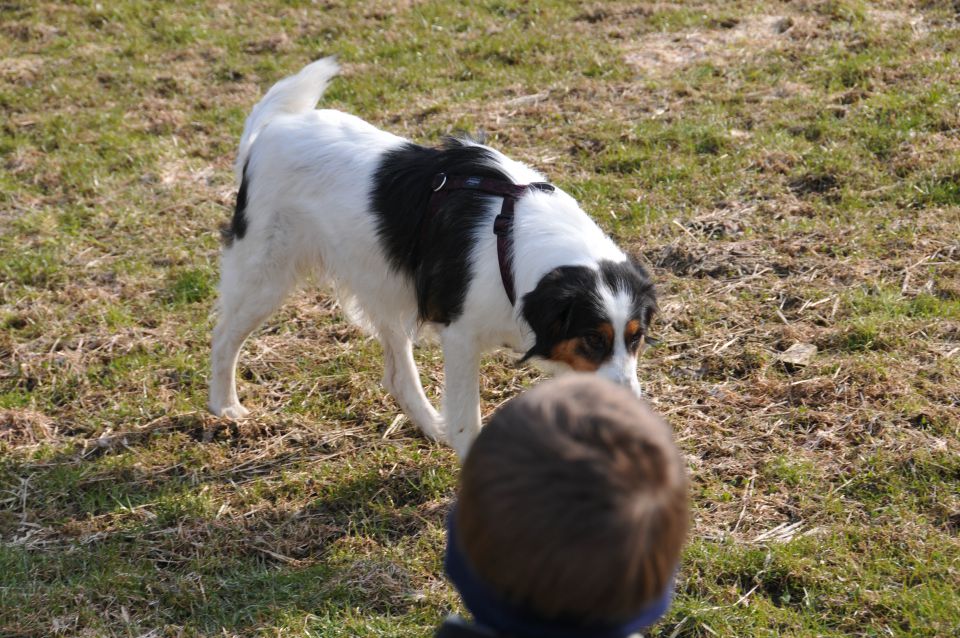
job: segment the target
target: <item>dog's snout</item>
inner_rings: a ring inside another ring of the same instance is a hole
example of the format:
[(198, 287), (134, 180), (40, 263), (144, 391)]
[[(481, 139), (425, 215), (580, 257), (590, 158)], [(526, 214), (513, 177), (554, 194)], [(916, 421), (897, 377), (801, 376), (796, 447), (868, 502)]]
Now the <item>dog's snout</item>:
[(598, 372), (599, 375), (615, 383), (628, 389), (638, 397), (642, 396), (642, 391), (636, 375), (632, 375), (620, 369), (614, 368), (601, 368)]
[(617, 380), (617, 383), (633, 392), (634, 395), (638, 397), (642, 397), (642, 390), (636, 377), (632, 378), (627, 377)]

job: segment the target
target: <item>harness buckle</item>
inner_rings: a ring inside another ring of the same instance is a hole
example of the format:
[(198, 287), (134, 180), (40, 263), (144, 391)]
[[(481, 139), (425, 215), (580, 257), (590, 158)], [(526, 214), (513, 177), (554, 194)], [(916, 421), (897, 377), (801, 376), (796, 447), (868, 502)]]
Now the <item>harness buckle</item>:
[(533, 182), (528, 185), (528, 187), (538, 190), (542, 192), (549, 193), (555, 192), (556, 188), (554, 185), (546, 182)]

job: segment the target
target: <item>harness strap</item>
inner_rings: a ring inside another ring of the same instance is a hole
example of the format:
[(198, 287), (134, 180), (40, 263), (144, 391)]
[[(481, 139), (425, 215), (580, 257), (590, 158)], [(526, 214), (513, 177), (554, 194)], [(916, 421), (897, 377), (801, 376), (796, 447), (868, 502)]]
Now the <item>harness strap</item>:
[(555, 186), (545, 182), (538, 182), (522, 185), (495, 178), (472, 176), (449, 176), (444, 173), (439, 173), (434, 177), (431, 187), (433, 191), (428, 208), (427, 215), (423, 228), (427, 227), (429, 221), (433, 218), (450, 191), (459, 190), (474, 190), (503, 198), (502, 209), (494, 221), (493, 230), (497, 237), (498, 262), (503, 286), (511, 305), (515, 305), (515, 292), (510, 246), (516, 201), (531, 189), (547, 192), (555, 192)]

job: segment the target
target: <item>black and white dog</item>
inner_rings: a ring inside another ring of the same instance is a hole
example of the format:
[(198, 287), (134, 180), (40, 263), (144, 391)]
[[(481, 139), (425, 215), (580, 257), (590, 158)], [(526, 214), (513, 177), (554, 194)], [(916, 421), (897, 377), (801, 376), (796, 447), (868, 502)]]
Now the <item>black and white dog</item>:
[[(325, 58), (273, 86), (247, 119), (235, 168), (240, 185), (233, 221), (224, 234), (218, 322), (214, 331), (209, 406), (213, 414), (236, 419), (246, 415), (236, 392), (235, 368), (241, 346), (250, 333), (278, 307), (303, 274), (316, 274), (331, 282), (349, 316), (381, 341), (385, 358), (383, 382), (405, 413), (432, 439), (448, 441), (462, 458), (480, 429), (479, 362), (482, 352), (504, 345), (562, 369), (594, 371), (640, 393), (636, 370), (637, 354), (656, 305), (653, 286), (646, 272), (615, 245), (566, 193), (546, 183), (538, 172), (470, 139), (450, 139), (438, 148), (422, 147), (343, 112), (314, 109), (338, 67), (332, 58)], [(424, 323), (437, 327), (444, 354), (445, 383), (442, 418), (425, 397), (411, 349)]]

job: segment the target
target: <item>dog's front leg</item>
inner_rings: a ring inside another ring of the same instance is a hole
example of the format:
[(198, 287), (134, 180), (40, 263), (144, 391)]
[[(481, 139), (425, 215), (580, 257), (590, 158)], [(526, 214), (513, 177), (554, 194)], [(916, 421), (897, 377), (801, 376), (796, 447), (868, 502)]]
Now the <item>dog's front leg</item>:
[(473, 441), (480, 431), (481, 421), (479, 386), (479, 373), (480, 351), (473, 337), (460, 331), (447, 329), (441, 334), (444, 357), (445, 382), (443, 401), (443, 416), (449, 444), (454, 448), (461, 460), (465, 458)]
[(419, 426), (428, 438), (438, 441), (444, 441), (441, 417), (428, 401), (421, 384), (412, 351), (412, 342), (406, 334), (394, 331), (388, 327), (381, 327), (380, 332), (380, 339), (383, 346), (385, 366), (383, 380), (384, 385), (410, 419)]

